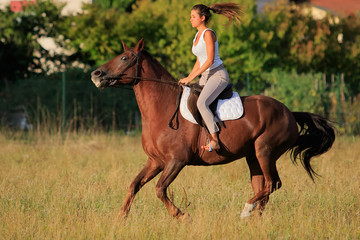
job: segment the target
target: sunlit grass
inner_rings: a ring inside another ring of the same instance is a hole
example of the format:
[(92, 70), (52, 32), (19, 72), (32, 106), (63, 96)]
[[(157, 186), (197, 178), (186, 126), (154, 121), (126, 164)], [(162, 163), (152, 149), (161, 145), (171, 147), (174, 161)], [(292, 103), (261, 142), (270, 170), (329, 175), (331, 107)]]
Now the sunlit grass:
[(243, 159), (223, 166), (207, 167), (186, 167), (172, 184), (169, 191), (173, 194), (176, 205), (183, 209), (190, 201), (190, 205), (186, 210), (192, 217), (192, 223), (181, 223), (171, 218), (162, 203), (157, 198), (155, 192), (156, 178), (145, 186), (136, 197), (127, 221), (118, 221), (117, 216), (130, 183), (148, 159), (141, 149), (141, 138), (137, 136), (127, 136), (100, 133), (56, 135), (33, 133), (26, 135), (9, 133), (0, 135), (0, 239), (360, 239), (360, 203), (359, 192), (360, 166), (359, 162), (360, 142), (353, 138), (339, 137), (331, 151), (313, 161), (314, 167), (322, 176), (314, 185), (301, 166), (294, 166), (286, 154), (278, 162), (278, 167), (283, 186), (280, 190), (272, 194), (269, 203), (262, 217), (242, 220), (240, 216), (243, 205), (252, 196), (247, 165)]

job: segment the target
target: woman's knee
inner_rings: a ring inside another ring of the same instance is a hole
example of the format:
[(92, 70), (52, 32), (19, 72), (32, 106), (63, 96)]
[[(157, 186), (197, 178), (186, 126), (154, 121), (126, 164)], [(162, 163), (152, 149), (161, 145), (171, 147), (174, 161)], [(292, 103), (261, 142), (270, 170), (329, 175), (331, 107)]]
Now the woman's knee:
[(207, 109), (206, 102), (207, 101), (205, 101), (201, 98), (199, 98), (197, 102), (197, 106), (200, 112), (202, 112), (202, 111)]

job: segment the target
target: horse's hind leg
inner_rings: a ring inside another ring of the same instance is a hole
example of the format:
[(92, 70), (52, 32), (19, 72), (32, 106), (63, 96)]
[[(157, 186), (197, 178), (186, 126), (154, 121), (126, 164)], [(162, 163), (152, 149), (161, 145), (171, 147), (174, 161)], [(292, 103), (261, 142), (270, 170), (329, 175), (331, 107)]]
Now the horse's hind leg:
[[(255, 155), (255, 152), (254, 154), (246, 157), (247, 163), (249, 167), (250, 173), (251, 183), (254, 195), (255, 195), (262, 191), (264, 187), (265, 181), (264, 175), (259, 164), (258, 160)], [(268, 200), (268, 198), (266, 198), (260, 202), (256, 206), (254, 210), (259, 211), (261, 215), (261, 213), (265, 206)], [(242, 217), (250, 216), (250, 212), (246, 211), (244, 211)]]
[[(264, 187), (260, 191), (256, 192), (254, 190), (254, 197), (249, 200), (246, 204), (244, 208), (241, 216), (246, 217), (251, 216), (251, 213), (257, 205), (261, 208), (260, 209), (264, 207), (268, 200), (270, 194), (281, 187), (281, 183), (276, 167), (276, 161), (281, 154), (274, 154), (273, 149), (262, 141), (259, 138), (255, 143), (256, 158), (258, 159), (258, 166), (254, 162), (252, 166), (254, 173), (262, 171), (263, 175), (264, 183)], [(260, 178), (261, 174), (258, 178)]]
[(126, 198), (125, 199), (123, 205), (119, 214), (119, 217), (126, 217), (130, 211), (131, 205), (134, 199), (136, 194), (141, 188), (143, 186), (152, 179), (160, 172), (162, 171), (162, 166), (154, 160), (149, 158), (147, 163), (145, 166), (136, 177), (131, 184)]

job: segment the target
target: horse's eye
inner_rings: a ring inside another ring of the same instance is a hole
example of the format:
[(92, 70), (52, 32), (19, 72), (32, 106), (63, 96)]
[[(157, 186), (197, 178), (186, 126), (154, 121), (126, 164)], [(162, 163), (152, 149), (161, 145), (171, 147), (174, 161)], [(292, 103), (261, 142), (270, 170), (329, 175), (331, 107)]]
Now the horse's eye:
[(125, 60), (127, 60), (127, 58), (128, 57), (124, 56), (120, 59)]

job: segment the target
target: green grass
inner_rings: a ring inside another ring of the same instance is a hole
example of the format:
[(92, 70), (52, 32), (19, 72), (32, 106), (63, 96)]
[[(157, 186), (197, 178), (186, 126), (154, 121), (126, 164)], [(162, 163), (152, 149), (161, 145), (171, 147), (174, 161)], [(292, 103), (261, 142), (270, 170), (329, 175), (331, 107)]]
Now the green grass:
[(184, 209), (188, 201), (192, 204), (185, 210), (192, 218), (192, 223), (181, 223), (171, 218), (155, 193), (155, 186), (159, 176), (146, 185), (136, 196), (127, 221), (116, 219), (130, 183), (148, 159), (142, 150), (140, 137), (135, 137), (106, 134), (67, 134), (64, 139), (59, 135), (35, 134), (31, 133), (25, 136), (20, 134), (1, 134), (0, 139), (0, 239), (360, 239), (360, 181), (360, 142), (355, 139), (339, 136), (332, 150), (313, 161), (314, 167), (322, 176), (314, 185), (303, 168), (292, 164), (287, 154), (278, 161), (278, 169), (284, 186), (271, 195), (269, 203), (262, 217), (256, 217), (246, 220), (240, 219), (240, 213), (245, 202), (252, 196), (248, 169), (244, 159), (223, 166), (207, 167), (186, 167), (180, 174), (170, 187), (176, 205)]

